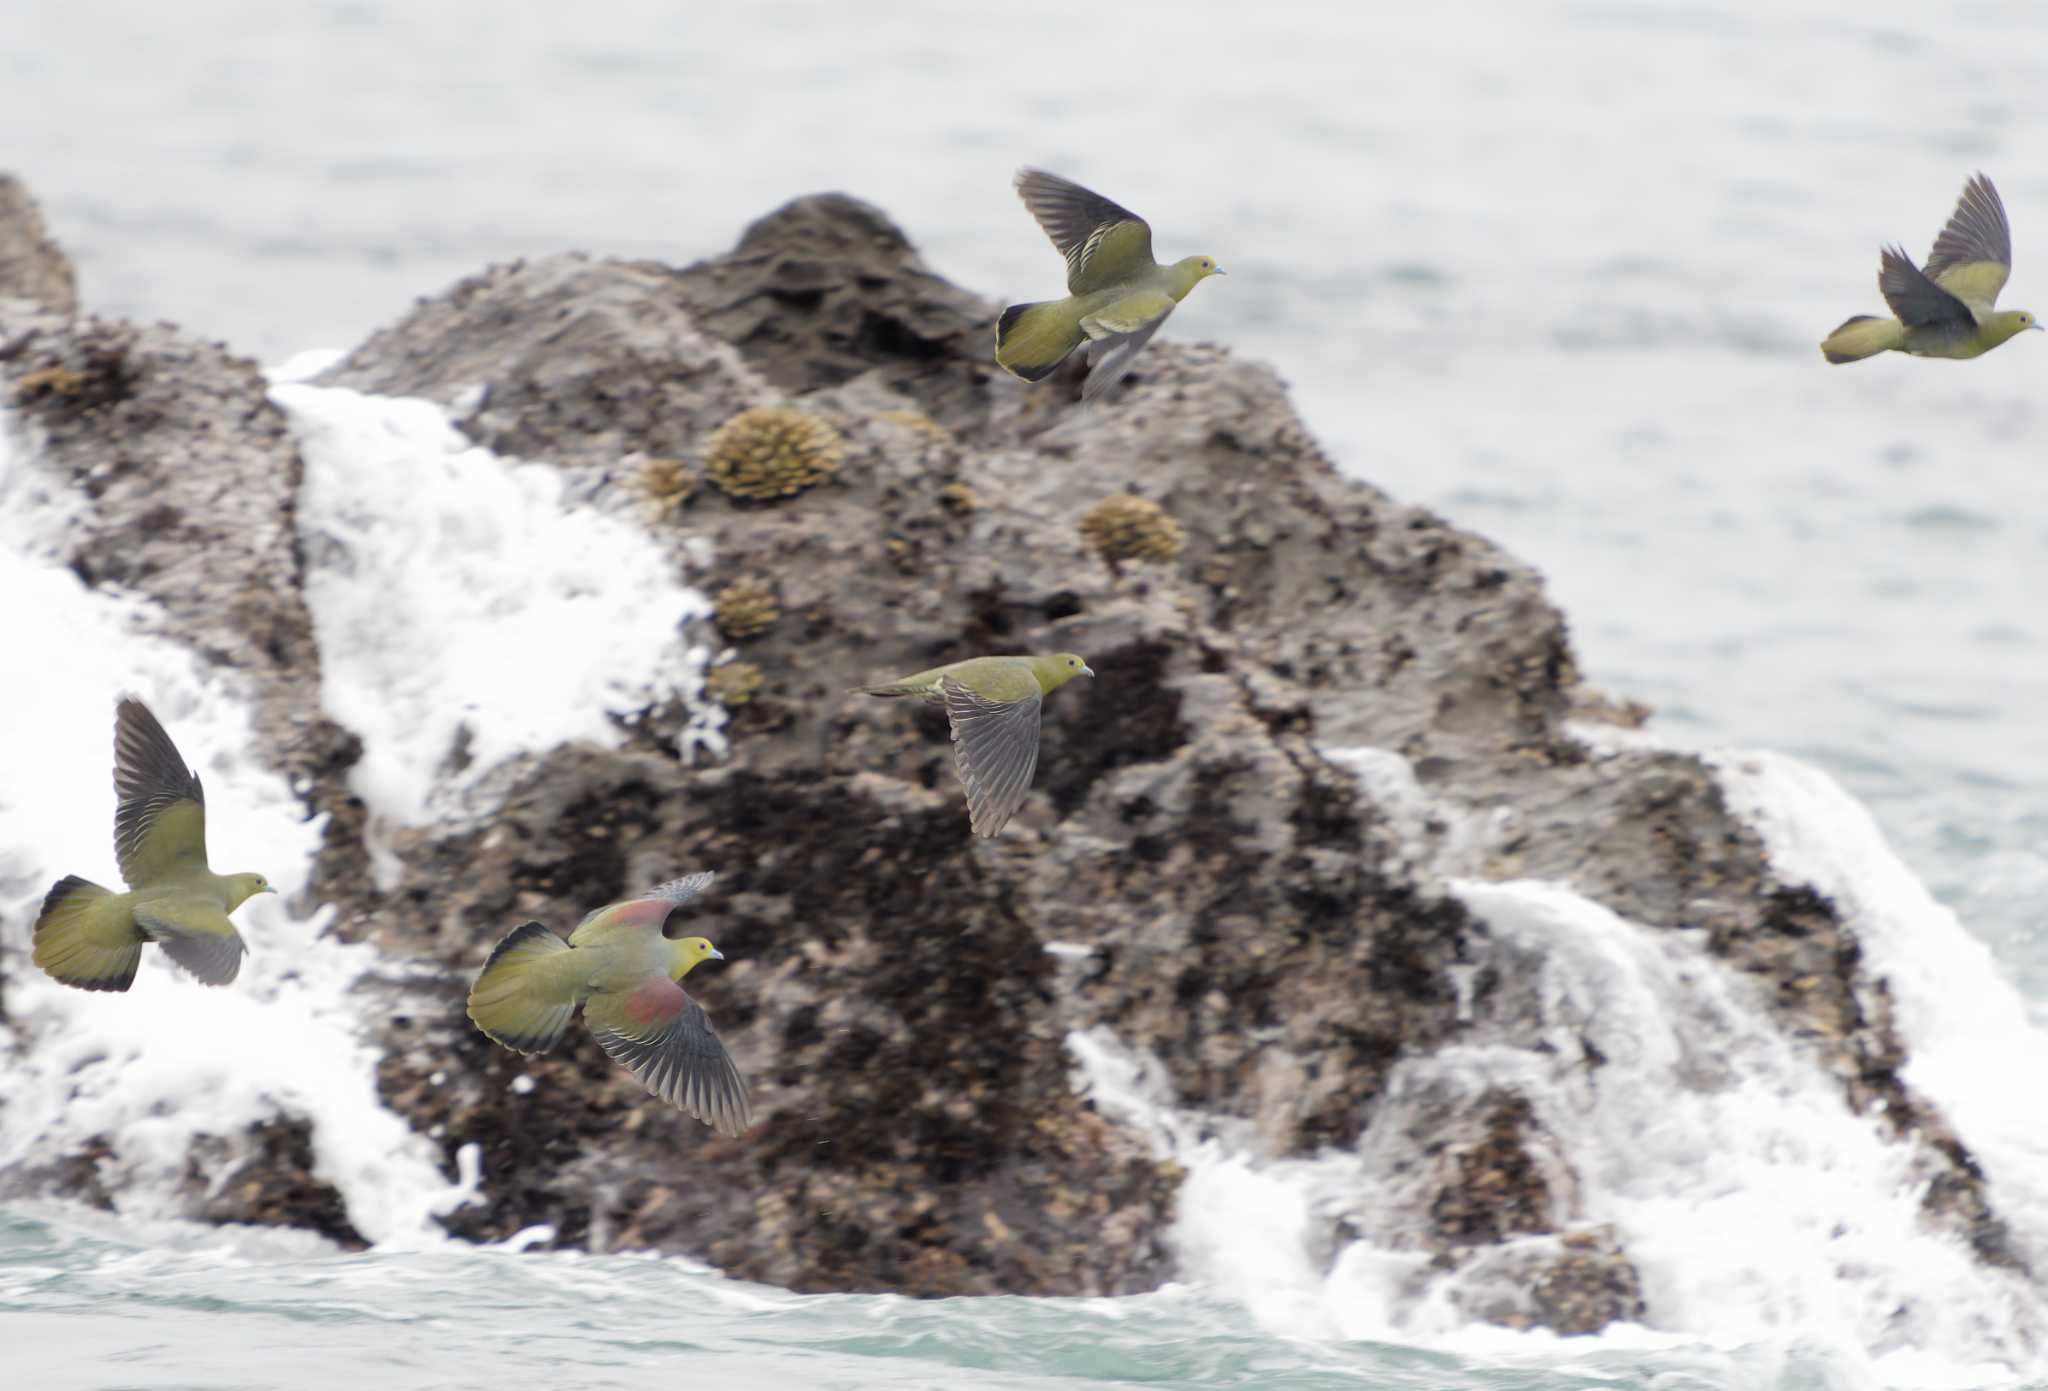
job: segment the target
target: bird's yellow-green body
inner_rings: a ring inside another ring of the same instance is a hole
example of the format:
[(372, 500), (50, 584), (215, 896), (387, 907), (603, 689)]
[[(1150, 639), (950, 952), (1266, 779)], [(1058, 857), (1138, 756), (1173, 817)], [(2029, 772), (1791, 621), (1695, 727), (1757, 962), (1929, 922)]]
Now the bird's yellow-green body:
[(1122, 370), (1198, 282), (1222, 271), (1209, 256), (1190, 256), (1163, 266), (1153, 260), (1149, 226), (1133, 213), (1077, 184), (1043, 171), (1025, 169), (1016, 178), (1021, 198), (1068, 262), (1068, 298), (1009, 306), (997, 320), (997, 363), (1026, 382), (1042, 380), (1083, 343), (1095, 342), (1099, 356), (1084, 388), (1084, 399), (1095, 399), (1116, 382)]
[(881, 685), (857, 688), (855, 693), (889, 697), (914, 695), (934, 704), (945, 700), (944, 685), (948, 678), (986, 700), (1008, 702), (1049, 694), (1078, 675), (1093, 674), (1077, 654), (1057, 654), (978, 657), (927, 670)]
[(72, 875), (60, 881), (46, 898), (38, 923), (34, 954), (36, 964), (57, 979), (89, 989), (123, 989), (130, 980), (142, 946), (158, 937), (140, 924), (145, 921), (185, 924), (195, 932), (218, 931), (216, 925), (256, 893), (267, 891), (260, 874), (218, 875), (204, 871), (157, 882), (120, 894)]
[(273, 891), (260, 873), (215, 874), (205, 859), (203, 790), (154, 716), (139, 701), (123, 699), (117, 709), (115, 755), (117, 861), (130, 890), (120, 894), (74, 875), (59, 880), (48, 893), (34, 928), (33, 961), (56, 980), (88, 990), (125, 991), (132, 982), (144, 943), (156, 942), (182, 967), (206, 984), (228, 984), (237, 974), (245, 947), (228, 916), (255, 894)]
[(1886, 247), (1881, 254), (1879, 288), (1894, 316), (1855, 315), (1839, 326), (1820, 345), (1828, 363), (1853, 363), (1889, 350), (1920, 357), (1963, 360), (1979, 357), (2026, 330), (2041, 327), (2033, 314), (2024, 310), (1997, 310), (1994, 305), (2011, 269), (2010, 232), (2002, 202), (1990, 180), (1980, 173), (1967, 184), (1952, 215), (1937, 239), (1924, 268), (1915, 265), (1902, 249)]
[(1828, 361), (1839, 364), (1861, 360), (1885, 351), (1896, 351), (1913, 356), (1959, 360), (1973, 359), (1999, 346), (2021, 332), (2038, 326), (2034, 316), (2025, 310), (2005, 310), (1992, 312), (1971, 331), (1959, 334), (1942, 329), (1910, 327), (1895, 317), (1854, 316), (1837, 328), (1821, 346)]
[(956, 771), (967, 793), (971, 827), (976, 834), (991, 838), (1000, 832), (1028, 794), (1037, 759), (1042, 698), (1077, 676), (1095, 674), (1077, 653), (978, 657), (917, 673), (893, 682), (855, 689), (855, 693), (886, 697), (912, 697), (946, 706), (955, 749)]
[(1138, 333), (1162, 319), (1203, 279), (1218, 272), (1207, 257), (1189, 257), (1167, 266), (1154, 265), (1125, 283), (1057, 300), (1011, 306), (999, 320), (997, 357), (999, 364), (1026, 381), (1038, 381), (1054, 370), (1073, 351), (1088, 341)]
[(587, 915), (566, 942), (537, 921), (523, 924), (496, 945), (471, 988), (466, 1009), (473, 1022), (497, 1043), (522, 1053), (544, 1052), (559, 1041), (577, 1007), (607, 1053), (634, 1073), (648, 1090), (729, 1135), (739, 1135), (751, 1121), (746, 1086), (701, 1009), (677, 984), (702, 960), (724, 958), (705, 937), (666, 938), (662, 926), (674, 909), (700, 892), (713, 876), (706, 872), (662, 885), (639, 898), (610, 904)]
[(567, 999), (580, 1006), (593, 995), (625, 993), (653, 976), (680, 982), (696, 964), (715, 955), (710, 942), (702, 937), (670, 939), (633, 918), (637, 902), (611, 905), (587, 916), (569, 938), (570, 951), (550, 952), (531, 962), (523, 987), (528, 995), (545, 999)]

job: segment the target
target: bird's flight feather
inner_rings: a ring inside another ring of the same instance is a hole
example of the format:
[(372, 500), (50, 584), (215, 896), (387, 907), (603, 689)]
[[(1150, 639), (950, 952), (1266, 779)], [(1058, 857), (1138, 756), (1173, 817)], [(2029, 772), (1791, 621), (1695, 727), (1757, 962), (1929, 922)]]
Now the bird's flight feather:
[(217, 901), (194, 899), (155, 899), (134, 909), (135, 924), (149, 939), (158, 943), (167, 956), (201, 982), (213, 986), (229, 984), (237, 977), (245, 951), (245, 943)]
[(1038, 169), (1022, 169), (1016, 177), (1016, 188), (1025, 205), (1068, 263), (1068, 291), (1076, 296), (1113, 286), (1153, 266), (1151, 232), (1144, 220), (1112, 201), (1062, 177)]
[(206, 868), (203, 791), (199, 778), (189, 770), (164, 729), (145, 705), (126, 697), (118, 705), (115, 736), (116, 850), (121, 874), (131, 888), (140, 888), (183, 870)]
[(2000, 197), (1991, 181), (1979, 172), (1967, 184), (1952, 215), (1935, 242), (1924, 269), (1926, 275), (1965, 303), (1980, 318), (1991, 310), (2010, 273), (2012, 257), (2009, 223)]
[(1038, 755), (1042, 697), (1036, 690), (1020, 700), (988, 700), (949, 676), (943, 682), (959, 777), (966, 790), (971, 826), (976, 834), (991, 838), (1000, 832), (1028, 794)]
[(1885, 248), (1882, 254), (1878, 280), (1881, 294), (1898, 319), (1909, 327), (1951, 329), (1964, 334), (1976, 328), (1976, 317), (1961, 299), (1935, 282), (1914, 265), (1901, 248)]
[(675, 981), (657, 977), (627, 993), (595, 995), (585, 1005), (585, 1020), (607, 1054), (633, 1072), (650, 1092), (729, 1136), (739, 1136), (751, 1122), (750, 1104), (744, 1080), (713, 1030), (703, 1009)]

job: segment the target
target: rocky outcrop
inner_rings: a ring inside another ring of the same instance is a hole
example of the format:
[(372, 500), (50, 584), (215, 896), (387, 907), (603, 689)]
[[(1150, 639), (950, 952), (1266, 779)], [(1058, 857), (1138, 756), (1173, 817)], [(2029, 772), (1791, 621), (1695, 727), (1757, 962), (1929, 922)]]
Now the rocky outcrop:
[(39, 208), (23, 182), (13, 175), (0, 171), (0, 321), (38, 311), (66, 318), (76, 312), (77, 303), (74, 268), (48, 233)]
[[(1996, 1260), (2010, 1255), (1969, 1157), (1905, 1085), (1890, 1020), (1828, 903), (1779, 885), (1701, 763), (1666, 751), (1589, 751), (1567, 726), (1580, 697), (1565, 626), (1534, 573), (1484, 540), (1339, 475), (1302, 428), (1274, 374), (1211, 349), (1155, 343), (1126, 387), (1087, 410), (1065, 382), (1027, 391), (988, 360), (993, 307), (937, 279), (876, 209), (833, 195), (801, 200), (751, 226), (733, 253), (686, 269), (567, 256), (492, 269), (419, 306), (330, 371), (329, 383), (440, 399), (479, 442), (570, 468), (592, 504), (642, 507), (704, 588), (731, 596), (701, 635), (727, 652), (709, 687), (729, 705), (729, 759), (695, 767), (676, 754), (687, 711), (647, 710), (623, 749), (557, 748), (530, 763), (486, 823), (399, 833), (396, 882), (372, 880), (342, 780), (349, 753), (318, 719), (288, 543), (294, 464), (246, 366), (218, 356), (171, 400), (160, 393), (209, 350), (112, 326), (41, 335), (3, 364), (14, 385), (56, 366), (98, 385), (26, 405), (52, 466), (98, 490), (80, 565), (145, 588), (185, 565), (165, 621), (207, 651), (237, 595), (267, 591), (259, 649), (232, 655), (300, 726), (276, 735), (331, 821), (318, 883), (348, 932), (415, 966), (378, 983), (383, 1095), (450, 1156), (476, 1145), (484, 1195), (449, 1225), (483, 1239), (547, 1224), (559, 1243), (685, 1250), (735, 1274), (801, 1289), (1104, 1294), (1163, 1281), (1179, 1170), (1075, 1091), (1070, 1035), (1098, 1028), (1155, 1059), (1179, 1106), (1246, 1130), (1274, 1157), (1353, 1146), (1382, 1111), (1396, 1067), (1454, 1042), (1547, 1051), (1546, 1021), (1490, 931), (1445, 888), (1448, 876), (1556, 878), (1650, 928), (1698, 927), (1842, 1073), (1846, 1094), (1928, 1153), (1931, 1207)], [(688, 919), (731, 959), (692, 980), (755, 1088), (757, 1127), (735, 1142), (655, 1104), (583, 1034), (531, 1061), (492, 1047), (463, 1017), (463, 990), (492, 939), (528, 916), (566, 927), (589, 907), (698, 867), (722, 874)], [(1642, 1314), (1641, 1286), (1615, 1233), (1586, 1223), (1570, 1152), (1511, 1086), (1411, 1102), (1392, 1129), (1414, 1157), (1415, 1202), (1376, 1238), (1431, 1253), (1480, 1316), (1577, 1332)], [(1000, 840), (970, 836), (939, 714), (845, 696), (847, 687), (978, 651), (1080, 650), (1100, 675), (1049, 700), (1036, 791)], [(712, 431), (757, 405), (804, 411), (836, 439), (833, 467), (789, 470), (801, 492), (729, 490), (700, 471)], [(216, 539), (211, 511), (184, 502), (158, 529), (122, 470), (164, 470), (198, 420), (249, 450), (204, 471), (243, 524)], [(305, 1192), (309, 1224), (335, 1228), (283, 1130), (258, 1147), (279, 1161), (209, 1199), (226, 1216), (243, 1191), (267, 1213)], [(1092, 509), (1123, 494), (1156, 504), (1173, 540), (1104, 556)], [(1398, 752), (1435, 817), (1395, 805), (1330, 752), (1355, 745)]]

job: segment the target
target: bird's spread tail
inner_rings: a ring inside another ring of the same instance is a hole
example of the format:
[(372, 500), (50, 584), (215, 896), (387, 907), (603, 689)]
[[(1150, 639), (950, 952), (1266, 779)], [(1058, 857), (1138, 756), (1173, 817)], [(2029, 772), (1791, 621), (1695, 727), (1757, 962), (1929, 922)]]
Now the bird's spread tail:
[(546, 1051), (560, 1039), (578, 1003), (572, 983), (554, 978), (561, 973), (548, 971), (549, 962), (572, 950), (567, 942), (538, 922), (529, 922), (516, 929), (495, 946), (469, 993), (467, 1013), (481, 1030), (499, 1044), (525, 1054)]
[(50, 889), (33, 929), (33, 962), (59, 982), (93, 991), (125, 991), (131, 986), (145, 940), (134, 924), (127, 903), (112, 891), (73, 875), (64, 877)]
[(1904, 340), (1904, 327), (1898, 320), (1859, 315), (1847, 320), (1829, 335), (1820, 346), (1828, 363), (1839, 364), (1857, 361), (1901, 346)]
[(1037, 382), (1051, 373), (1087, 336), (1067, 300), (1012, 305), (1004, 310), (997, 324), (996, 353), (997, 362), (1011, 373), (1027, 381)]

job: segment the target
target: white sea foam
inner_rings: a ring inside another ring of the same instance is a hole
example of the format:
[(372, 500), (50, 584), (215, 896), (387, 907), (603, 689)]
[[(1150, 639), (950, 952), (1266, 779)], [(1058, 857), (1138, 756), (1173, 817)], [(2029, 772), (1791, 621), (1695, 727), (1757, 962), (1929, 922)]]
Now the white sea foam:
[[(401, 1244), (435, 1239), (431, 1215), (450, 1209), (465, 1193), (441, 1174), (433, 1148), (381, 1105), (352, 984), (375, 960), (374, 950), (323, 938), (324, 910), (296, 918), (285, 906), (302, 887), (321, 832), (281, 780), (250, 758), (245, 692), (231, 674), (144, 630), (147, 607), (134, 599), (85, 588), (63, 564), (63, 520), (74, 504), (16, 459), (0, 456), (0, 666), (0, 824), (0, 914), (4, 914), (8, 1023), (0, 1039), (8, 1055), (0, 1076), (0, 1169), (49, 1164), (103, 1138), (112, 1148), (97, 1168), (122, 1212), (158, 1216), (181, 1211), (190, 1142), (200, 1134), (236, 1138), (249, 1124), (280, 1115), (309, 1121), (315, 1173), (340, 1191), (352, 1223), (370, 1240)], [(112, 852), (111, 736), (114, 698), (128, 691), (148, 701), (207, 785), (209, 851), (217, 867), (262, 869), (282, 897), (258, 896), (236, 914), (251, 954), (233, 987), (208, 990), (149, 950), (127, 994), (92, 994), (58, 986), (28, 965), (30, 927), (49, 884), (67, 872), (117, 884)]]
[(329, 714), (363, 738), (365, 752), (351, 783), (379, 825), (417, 825), (475, 810), (474, 794), (507, 760), (576, 740), (615, 746), (623, 736), (617, 721), (666, 698), (682, 699), (695, 713), (686, 742), (722, 751), (721, 713), (697, 697), (707, 650), (685, 642), (679, 625), (709, 609), (642, 525), (568, 497), (568, 476), (553, 466), (502, 459), (464, 438), (437, 404), (280, 381), (271, 393), (289, 417), (306, 464), (298, 518), (307, 564), (305, 591), (322, 654), (322, 701)]
[(1891, 851), (1870, 812), (1824, 772), (1781, 754), (1747, 753), (1713, 758), (1730, 805), (1762, 834), (1774, 866), (1790, 881), (1807, 883), (1833, 899), (1863, 950), (1865, 970), (1886, 982), (1910, 1053), (1905, 1076), (1914, 1089), (1939, 1105), (1990, 1179), (1993, 1206), (2009, 1219), (2022, 1253), (2034, 1268), (2048, 1271), (2048, 1106), (2040, 1081), (2048, 1075), (2048, 1035), (2032, 1022), (2019, 991), (2000, 974), (1991, 954)]
[[(1265, 1326), (1292, 1336), (1394, 1339), (1502, 1359), (1579, 1357), (1588, 1347), (1647, 1348), (1704, 1359), (1721, 1385), (1964, 1386), (2046, 1372), (2038, 1290), (2023, 1277), (1981, 1263), (1955, 1232), (1927, 1220), (1920, 1205), (1933, 1167), (1923, 1150), (1885, 1138), (1875, 1118), (1855, 1115), (1816, 1054), (1767, 1015), (1756, 985), (1707, 953), (1700, 933), (1636, 925), (1558, 884), (1466, 880), (1448, 886), (1489, 928), (1488, 952), (1506, 984), (1493, 1008), (1538, 1022), (1514, 1036), (1478, 1028), (1468, 1042), (1398, 1064), (1356, 1146), (1306, 1159), (1262, 1156), (1250, 1127), (1178, 1108), (1157, 1065), (1101, 1030), (1069, 1037), (1082, 1084), (1103, 1110), (1188, 1167), (1174, 1235), (1184, 1274), (1248, 1307)], [(1997, 1208), (2013, 1222), (2022, 1252), (2037, 1261), (2043, 1218), (2040, 1108), (2011, 1094), (2022, 1076), (2040, 1076), (2041, 1042), (1987, 956), (1885, 850), (1866, 812), (1823, 776), (1788, 759), (1743, 757), (1719, 762), (1736, 807), (1758, 821), (1781, 871), (1838, 896), (1876, 972), (1892, 977), (1916, 1087), (1943, 1105), (1990, 1171)], [(1645, 1327), (1614, 1326), (1589, 1343), (1483, 1329), (1472, 1322), (1474, 1306), (1515, 1295), (1482, 1260), (1449, 1277), (1430, 1269), (1418, 1228), (1431, 1177), (1417, 1144), (1444, 1109), (1468, 1110), (1495, 1087), (1531, 1101), (1540, 1163), (1561, 1164), (1570, 1224), (1610, 1224), (1639, 1272), (1647, 1309)], [(1401, 793), (1387, 757), (1343, 760), (1395, 796), (1408, 822), (1454, 823), (1461, 813)], [(1484, 833), (1446, 825), (1447, 844)]]

